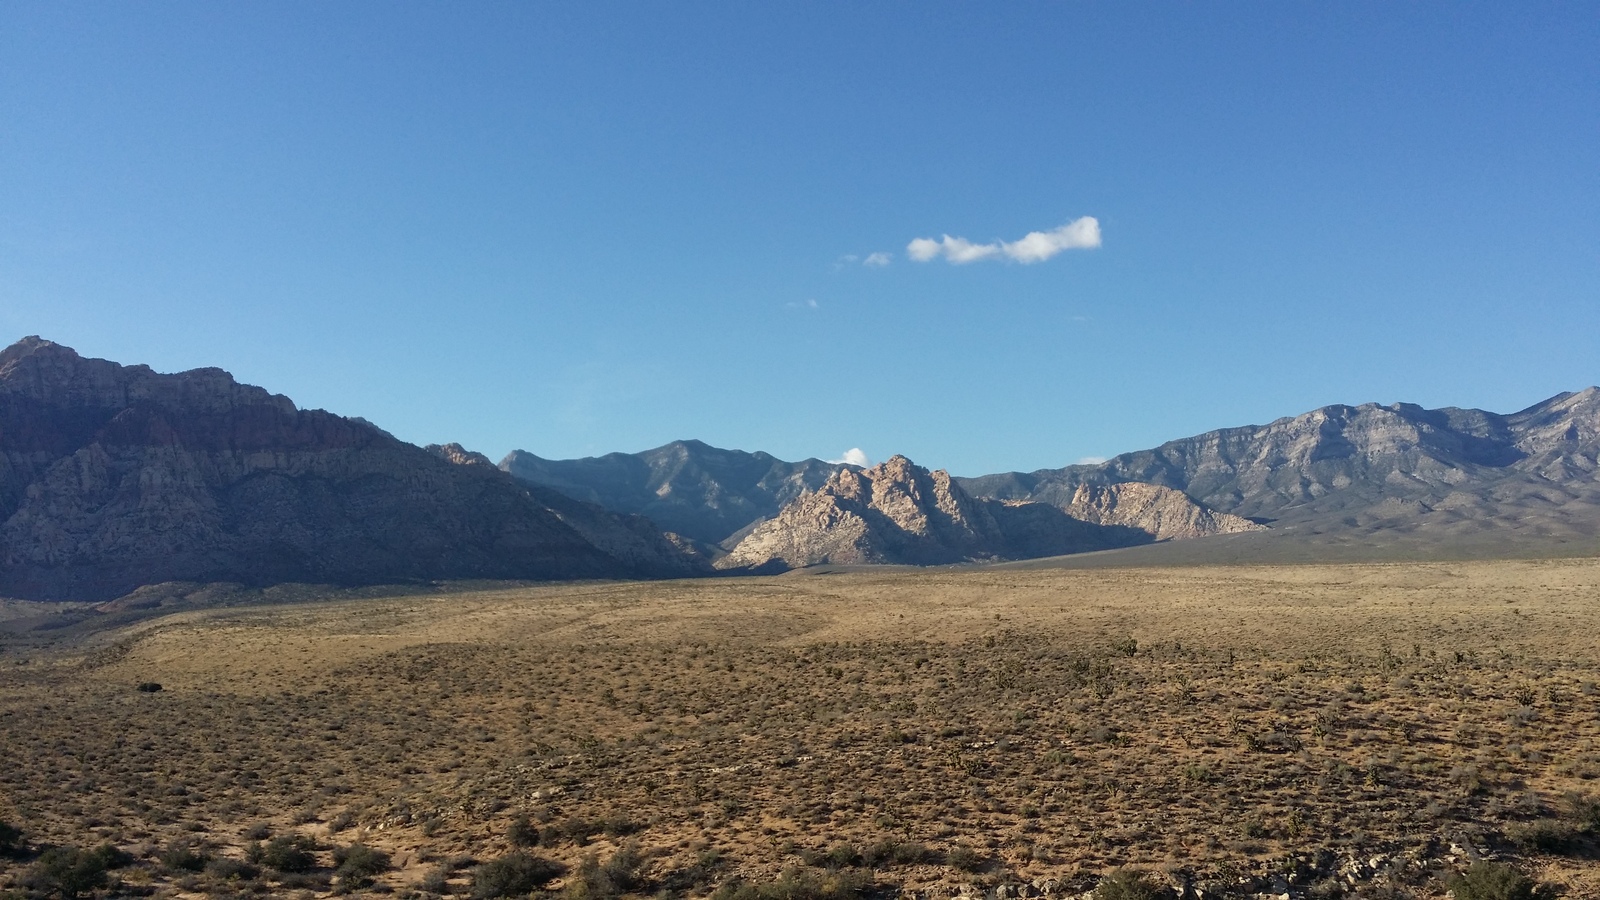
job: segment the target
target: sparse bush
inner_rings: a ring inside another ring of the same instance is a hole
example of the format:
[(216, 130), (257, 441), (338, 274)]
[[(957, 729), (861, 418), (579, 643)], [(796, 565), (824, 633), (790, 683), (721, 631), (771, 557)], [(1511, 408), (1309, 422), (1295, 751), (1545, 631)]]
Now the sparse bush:
[(108, 844), (91, 852), (72, 847), (56, 847), (45, 851), (25, 875), (22, 882), (25, 887), (45, 895), (58, 894), (68, 900), (81, 897), (107, 885), (109, 870), (126, 865), (129, 860), (127, 855)]
[(475, 869), (472, 876), (472, 897), (478, 900), (528, 894), (564, 873), (566, 868), (555, 862), (538, 857), (516, 849), (498, 859), (482, 864)]
[(425, 874), (419, 886), (425, 892), (442, 895), (450, 892), (449, 878), (450, 870), (445, 867), (436, 867)]
[(1144, 874), (1133, 869), (1120, 869), (1101, 879), (1093, 894), (1095, 900), (1159, 900), (1166, 893)]
[(208, 854), (188, 840), (180, 839), (171, 843), (158, 855), (158, 859), (163, 866), (173, 872), (185, 871), (190, 872), (198, 872), (204, 870), (208, 861)]
[(151, 681), (140, 683), (137, 687), (138, 692), (153, 693), (162, 691), (163, 687), (160, 683)]
[(568, 900), (615, 900), (624, 894), (638, 891), (647, 883), (642, 871), (647, 861), (636, 843), (630, 842), (620, 847), (603, 865), (592, 854), (582, 862), (566, 890)]
[(1510, 825), (1505, 830), (1506, 837), (1525, 852), (1540, 852), (1552, 854), (1565, 854), (1577, 850), (1581, 840), (1580, 831), (1569, 823), (1554, 819), (1539, 819), (1534, 821)]
[(310, 837), (302, 835), (285, 835), (274, 838), (263, 845), (255, 845), (250, 850), (250, 860), (282, 873), (304, 873), (314, 868), (316, 844)]
[(248, 862), (224, 857), (217, 857), (210, 860), (205, 866), (204, 870), (207, 875), (216, 880), (225, 882), (232, 881), (247, 881), (257, 878), (260, 874), (260, 868)]
[(854, 900), (863, 896), (872, 885), (871, 876), (858, 870), (848, 870), (819, 874), (791, 868), (785, 871), (776, 882), (761, 884), (739, 881), (725, 883), (712, 896), (714, 900)]
[(1552, 887), (1538, 884), (1509, 865), (1483, 861), (1474, 864), (1464, 872), (1455, 876), (1448, 881), (1447, 886), (1457, 900), (1552, 900), (1557, 895)]
[(272, 832), (272, 828), (267, 822), (258, 822), (248, 827), (244, 832), (243, 836), (246, 840), (255, 841), (261, 841), (271, 836)]
[(885, 868), (902, 865), (912, 865), (932, 861), (936, 855), (924, 845), (919, 843), (889, 840), (879, 842), (864, 849), (860, 854), (862, 863), (870, 868)]
[(948, 851), (946, 861), (949, 866), (967, 872), (977, 872), (986, 867), (988, 861), (982, 854), (970, 847), (959, 845)]
[(375, 876), (389, 870), (391, 866), (391, 860), (388, 854), (362, 844), (357, 843), (344, 848), (337, 849), (334, 853), (335, 870), (334, 875), (338, 879), (340, 891), (346, 891), (366, 887), (372, 884)]
[(847, 843), (838, 843), (824, 850), (809, 850), (801, 852), (801, 858), (805, 865), (835, 870), (859, 866), (864, 862), (862, 853), (855, 845)]
[(524, 814), (515, 818), (507, 829), (507, 840), (514, 847), (523, 848), (537, 846), (540, 840), (539, 829), (533, 824), (528, 816)]

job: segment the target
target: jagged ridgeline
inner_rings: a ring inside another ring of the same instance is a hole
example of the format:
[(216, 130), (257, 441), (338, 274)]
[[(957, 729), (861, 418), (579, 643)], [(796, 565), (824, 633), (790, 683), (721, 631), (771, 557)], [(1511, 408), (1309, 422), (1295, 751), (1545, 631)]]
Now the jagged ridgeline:
[(706, 571), (706, 561), (641, 517), (619, 516), (552, 491), (529, 488), (495, 468), (407, 444), (361, 420), (296, 407), (288, 398), (237, 381), (214, 367), (173, 374), (83, 357), (66, 347), (32, 336), (0, 353), (0, 595), (40, 599), (106, 599), (140, 586), (167, 581), (378, 583), (451, 578), (552, 579), (677, 576)]
[(1160, 540), (1259, 530), (1261, 525), (1201, 508), (1179, 491), (1143, 484), (1123, 484), (1101, 488), (1082, 487), (1065, 507), (1029, 501), (1006, 501), (970, 496), (945, 471), (929, 471), (898, 455), (883, 463), (865, 470), (839, 470), (822, 488), (795, 499), (774, 519), (759, 524), (716, 564), (719, 568), (763, 571), (824, 564), (848, 565), (885, 564), (937, 565), (977, 560), (1024, 559), (1130, 546)]

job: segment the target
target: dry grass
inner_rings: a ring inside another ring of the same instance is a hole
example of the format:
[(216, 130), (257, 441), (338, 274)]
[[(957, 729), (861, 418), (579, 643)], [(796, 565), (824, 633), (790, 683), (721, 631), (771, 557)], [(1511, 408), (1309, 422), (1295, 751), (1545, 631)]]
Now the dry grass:
[[(71, 646), (8, 650), (0, 659), (0, 820), (22, 827), (32, 845), (119, 846), (135, 855), (120, 889), (162, 895), (328, 893), (333, 848), (358, 842), (390, 853), (396, 866), (368, 889), (417, 894), (466, 889), (471, 864), (506, 854), (511, 823), (526, 815), (538, 841), (531, 854), (566, 865), (571, 896), (661, 892), (697, 896), (788, 878), (798, 894), (851, 893), (866, 884), (942, 896), (1015, 884), (1083, 892), (1114, 867), (1131, 866), (1223, 894), (1269, 890), (1280, 876), (1301, 896), (1442, 896), (1437, 877), (1482, 852), (1511, 860), (1578, 897), (1600, 895), (1584, 799), (1600, 796), (1600, 561), (1539, 562), (1069, 571), (960, 570), (537, 588), (190, 612), (124, 626)], [(305, 834), (320, 842), (313, 873), (192, 872), (159, 859), (180, 843), (212, 858), (242, 859), (254, 836)], [(637, 845), (629, 872), (596, 875), (619, 848)], [(29, 866), (0, 861), (0, 889)]]

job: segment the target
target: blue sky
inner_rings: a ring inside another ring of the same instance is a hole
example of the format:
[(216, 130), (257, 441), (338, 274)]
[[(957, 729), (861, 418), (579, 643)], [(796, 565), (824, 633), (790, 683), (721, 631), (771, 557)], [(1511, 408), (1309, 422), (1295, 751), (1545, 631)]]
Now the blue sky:
[[(1056, 466), (1336, 403), (1405, 401), (1509, 411), (1600, 380), (1600, 15), (1592, 4), (942, 3), (755, 4), (37, 3), (0, 3), (0, 343), (36, 332), (90, 354), (169, 371), (214, 364), (309, 406), (365, 417), (416, 443), (456, 440), (497, 458), (515, 447), (553, 458), (639, 450), (681, 437), (801, 459), (861, 447), (874, 460), (896, 452), (961, 475)], [(1079, 221), (1095, 222), (1101, 243), (1039, 257), (1003, 245)], [(994, 247), (976, 262), (911, 259), (911, 241), (949, 236)]]

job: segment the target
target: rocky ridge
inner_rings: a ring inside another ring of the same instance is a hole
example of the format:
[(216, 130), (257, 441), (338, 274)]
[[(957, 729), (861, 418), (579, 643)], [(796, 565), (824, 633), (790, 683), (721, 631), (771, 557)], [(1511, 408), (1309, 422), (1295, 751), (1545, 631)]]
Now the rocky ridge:
[(975, 496), (1070, 505), (1082, 487), (1100, 488), (1128, 482), (1143, 482), (1179, 490), (1213, 510), (1273, 525), (1273, 541), (1345, 535), (1385, 540), (1407, 536), (1436, 543), (1535, 544), (1600, 538), (1600, 387), (1561, 394), (1509, 416), (1473, 409), (1425, 409), (1414, 404), (1330, 406), (1263, 425), (1222, 429), (1119, 456), (1100, 464), (956, 480)]
[(761, 522), (717, 563), (718, 568), (770, 571), (824, 564), (843, 565), (892, 564), (933, 565), (982, 560), (1034, 558), (1127, 546), (1162, 539), (1217, 533), (1222, 529), (1255, 529), (1261, 526), (1231, 517), (1218, 517), (1187, 500), (1181, 493), (1146, 485), (1119, 485), (1116, 489), (1086, 490), (1077, 505), (1083, 517), (1053, 504), (971, 497), (947, 472), (926, 470), (898, 454), (873, 468), (839, 470), (819, 489), (800, 495), (772, 519)]
[(502, 460), (499, 467), (526, 484), (547, 487), (616, 512), (643, 515), (670, 531), (706, 543), (732, 547), (754, 523), (776, 515), (783, 506), (803, 493), (820, 487), (837, 472), (849, 468), (846, 464), (811, 459), (788, 463), (767, 453), (720, 449), (695, 440), (682, 440), (636, 454), (614, 453), (599, 457), (564, 460), (545, 459), (524, 451), (514, 451)]
[(288, 398), (242, 383), (215, 367), (170, 374), (80, 356), (69, 348), (32, 336), (0, 352), (0, 595), (35, 599), (109, 599), (145, 584), (168, 581), (376, 583), (437, 578), (590, 578), (683, 575), (704, 571), (704, 562), (686, 554), (646, 522), (622, 520), (554, 493), (541, 497), (462, 450), (456, 460), (400, 441), (368, 423), (317, 410), (299, 410)]
[(1069, 516), (1094, 524), (1132, 527), (1147, 533), (1156, 541), (1189, 539), (1220, 534), (1230, 534), (1267, 530), (1264, 526), (1238, 516), (1216, 512), (1199, 505), (1180, 491), (1156, 485), (1134, 482), (1125, 482), (1109, 485), (1080, 484), (1064, 509)]

